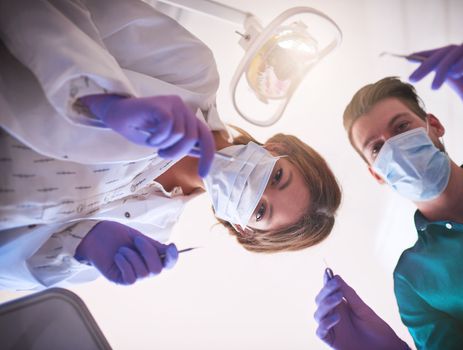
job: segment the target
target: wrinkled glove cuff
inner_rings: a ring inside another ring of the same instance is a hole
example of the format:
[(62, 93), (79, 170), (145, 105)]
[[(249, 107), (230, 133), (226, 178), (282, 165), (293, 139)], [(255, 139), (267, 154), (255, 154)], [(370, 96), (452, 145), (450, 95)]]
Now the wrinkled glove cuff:
[(82, 103), (87, 107), (92, 116), (106, 124), (106, 120), (107, 112), (110, 107), (114, 102), (127, 98), (127, 96), (118, 95), (110, 94), (102, 94), (98, 95), (91, 95), (82, 97), (78, 100)]

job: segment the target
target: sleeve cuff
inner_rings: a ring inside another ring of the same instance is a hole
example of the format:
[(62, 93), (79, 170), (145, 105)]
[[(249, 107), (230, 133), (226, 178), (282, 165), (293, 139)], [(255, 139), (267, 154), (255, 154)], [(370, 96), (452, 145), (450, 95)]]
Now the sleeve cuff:
[(27, 264), (29, 269), (36, 279), (43, 285), (47, 287), (66, 280), (85, 269), (93, 269), (93, 267), (81, 263), (74, 258), (77, 247), (85, 236), (99, 221), (93, 220), (84, 220), (76, 223), (52, 234), (50, 238), (40, 248), (34, 255), (27, 260)]
[[(90, 126), (106, 128), (105, 124), (95, 116), (87, 106), (79, 100), (82, 97), (90, 95), (97, 95), (113, 93), (102, 87), (97, 83), (85, 75), (71, 80), (69, 88), (69, 95), (67, 111), (68, 118), (75, 123)], [(128, 94), (123, 92), (122, 96), (131, 96)]]

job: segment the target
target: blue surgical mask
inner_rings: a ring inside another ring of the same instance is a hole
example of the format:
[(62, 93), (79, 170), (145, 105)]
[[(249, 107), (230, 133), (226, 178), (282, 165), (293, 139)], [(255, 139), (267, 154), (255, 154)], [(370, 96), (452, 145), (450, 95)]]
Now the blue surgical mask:
[(408, 131), (395, 136), (387, 140), (382, 147), (377, 158), (371, 168), (378, 174), (395, 190), (401, 195), (416, 202), (432, 200), (439, 196), (447, 187), (450, 176), (450, 161), (447, 155), (443, 152), (436, 148), (425, 129), (420, 127)]
[(279, 157), (274, 157), (264, 148), (250, 141), (247, 145), (234, 145), (221, 150), (220, 152), (233, 157), (229, 159), (225, 157), (215, 157), (210, 172), (203, 180), (206, 189), (211, 199), (215, 212), (216, 216), (233, 224), (239, 224), (244, 230), (265, 189), (270, 177), (275, 164)]

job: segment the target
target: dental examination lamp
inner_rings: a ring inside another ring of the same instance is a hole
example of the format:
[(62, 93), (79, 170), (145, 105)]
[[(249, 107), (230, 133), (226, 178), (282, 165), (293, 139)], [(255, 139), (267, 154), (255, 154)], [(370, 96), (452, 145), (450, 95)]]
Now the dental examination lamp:
[(333, 20), (323, 13), (310, 7), (297, 7), (286, 10), (265, 27), (261, 25), (258, 19), (252, 14), (210, 0), (160, 0), (161, 2), (184, 9), (209, 15), (244, 27), (244, 33), (237, 32), (241, 37), (239, 44), (245, 49), (245, 54), (231, 80), (231, 94), (234, 107), (239, 114), (250, 123), (260, 126), (269, 126), (277, 122), (280, 118), (292, 96), (302, 80), (311, 68), (341, 43), (342, 35), (340, 28)]

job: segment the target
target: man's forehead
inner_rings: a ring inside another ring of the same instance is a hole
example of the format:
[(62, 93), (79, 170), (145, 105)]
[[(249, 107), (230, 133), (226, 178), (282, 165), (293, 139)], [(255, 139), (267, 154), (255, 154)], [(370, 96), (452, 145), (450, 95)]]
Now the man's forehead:
[(381, 133), (387, 127), (391, 120), (399, 115), (409, 114), (412, 115), (414, 114), (403, 102), (396, 98), (388, 98), (378, 102), (369, 109), (366, 113), (362, 115), (353, 123), (351, 131), (353, 140), (357, 147), (361, 147), (360, 143), (371, 136), (375, 133)]

